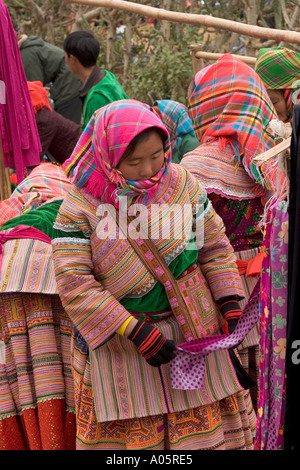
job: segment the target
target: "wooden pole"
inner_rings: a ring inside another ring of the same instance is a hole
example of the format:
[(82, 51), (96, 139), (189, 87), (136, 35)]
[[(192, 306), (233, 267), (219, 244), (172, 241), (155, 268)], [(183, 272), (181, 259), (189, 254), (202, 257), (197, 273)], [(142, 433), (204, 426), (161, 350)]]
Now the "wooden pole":
[(10, 197), (12, 193), (11, 189), (11, 185), (8, 168), (4, 168), (3, 156), (2, 152), (1, 139), (0, 140), (0, 201), (4, 200)]
[(192, 44), (189, 46), (190, 48), (192, 60), (193, 73), (194, 75), (200, 70), (204, 67), (204, 63), (202, 57), (200, 56), (199, 58), (198, 53), (200, 52), (201, 54), (202, 50), (202, 44)]
[(169, 11), (162, 9), (122, 0), (63, 0), (71, 4), (82, 4), (92, 6), (123, 10), (149, 17), (152, 17), (161, 20), (167, 20), (171, 22), (175, 22), (210, 27), (217, 29), (225, 30), (252, 37), (267, 39), (278, 41), (284, 41), (288, 43), (295, 43), (300, 44), (300, 33), (294, 31), (266, 28), (214, 17), (206, 15), (191, 14)]
[[(195, 51), (195, 57), (199, 59), (202, 58), (202, 59), (211, 60), (217, 60), (225, 54), (217, 53), (213, 53), (201, 51), (197, 51), (196, 53)], [(254, 66), (256, 62), (256, 57), (245, 56), (233, 54), (231, 54), (235, 57), (241, 60), (251, 66)]]
[(263, 153), (257, 156), (253, 159), (259, 165), (263, 164), (263, 163), (291, 147), (291, 137), (288, 137), (288, 138), (284, 140), (275, 146), (271, 148)]

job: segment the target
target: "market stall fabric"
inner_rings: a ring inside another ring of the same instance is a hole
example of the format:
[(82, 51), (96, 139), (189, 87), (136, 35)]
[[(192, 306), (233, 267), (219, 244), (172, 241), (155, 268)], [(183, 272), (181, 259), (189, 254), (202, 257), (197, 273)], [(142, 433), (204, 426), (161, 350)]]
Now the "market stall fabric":
[(27, 174), (27, 168), (34, 167), (40, 163), (40, 158), (39, 153), (41, 150), (40, 142), (28, 88), (15, 33), (7, 8), (3, 0), (0, 0), (0, 70), (1, 90), (2, 90), (0, 102), (0, 137), (2, 150), (3, 164), (3, 168), (14, 167), (16, 171), (18, 183), (20, 183)]

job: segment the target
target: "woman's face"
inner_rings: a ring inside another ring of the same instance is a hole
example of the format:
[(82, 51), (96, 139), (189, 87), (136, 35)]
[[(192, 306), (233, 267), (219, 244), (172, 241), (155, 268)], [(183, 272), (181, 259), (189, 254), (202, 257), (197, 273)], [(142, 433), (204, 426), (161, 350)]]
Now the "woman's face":
[(147, 180), (151, 178), (159, 172), (163, 165), (165, 156), (163, 140), (157, 131), (153, 131), (146, 139), (136, 144), (134, 150), (128, 155), (122, 158), (117, 167), (118, 169), (126, 180), (136, 181)]
[(267, 90), (270, 98), (277, 113), (279, 120), (283, 121), (284, 122), (288, 120), (287, 109), (287, 107), (285, 99), (281, 90), (269, 89)]

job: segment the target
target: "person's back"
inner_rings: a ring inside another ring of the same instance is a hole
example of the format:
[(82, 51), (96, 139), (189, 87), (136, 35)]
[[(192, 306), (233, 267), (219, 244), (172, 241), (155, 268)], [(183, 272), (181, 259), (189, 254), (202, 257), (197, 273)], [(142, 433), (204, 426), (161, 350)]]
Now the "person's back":
[(114, 101), (128, 99), (128, 97), (120, 84), (113, 73), (107, 70), (103, 70), (105, 77), (97, 84), (92, 87), (87, 94), (84, 104), (83, 108), (82, 117), (82, 123), (81, 130), (84, 130), (90, 119), (95, 111), (104, 106)]
[(65, 39), (63, 47), (64, 47), (66, 63), (73, 74), (78, 76), (82, 84), (80, 91), (80, 95), (83, 103), (82, 120), (82, 124), (81, 128), (83, 131), (91, 117), (96, 110), (114, 101), (124, 99), (128, 99), (127, 95), (113, 73), (104, 69), (100, 69), (97, 63), (100, 50), (100, 44), (96, 37), (89, 31), (77, 31), (68, 35)]
[[(65, 62), (63, 50), (56, 46), (46, 42), (40, 37), (31, 35), (20, 39), (19, 44), (20, 52), (26, 77), (28, 81), (41, 81), (43, 85), (50, 84), (50, 93), (55, 105), (55, 110), (64, 116), (79, 123), (81, 114), (81, 102), (79, 97), (80, 81), (70, 71)], [(66, 110), (66, 104), (72, 101), (72, 106), (71, 110)]]
[(44, 106), (36, 115), (36, 121), (40, 138), (43, 153), (50, 153), (58, 163), (62, 164), (68, 158), (69, 158), (74, 148), (81, 133), (80, 129), (80, 125), (75, 123), (69, 119), (65, 118), (54, 110), (52, 112)]
[(66, 118), (52, 109), (48, 97), (47, 89), (45, 89), (40, 81), (29, 81), (27, 82), (32, 104), (38, 130), (42, 150), (41, 157), (47, 153), (55, 159), (58, 163), (62, 164), (71, 154), (76, 144), (81, 132), (80, 129), (80, 125)]

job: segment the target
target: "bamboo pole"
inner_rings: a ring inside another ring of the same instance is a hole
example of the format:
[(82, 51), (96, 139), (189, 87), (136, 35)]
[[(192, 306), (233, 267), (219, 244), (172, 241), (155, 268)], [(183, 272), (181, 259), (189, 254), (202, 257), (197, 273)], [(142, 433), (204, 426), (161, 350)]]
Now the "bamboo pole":
[(192, 61), (193, 73), (194, 75), (200, 70), (204, 67), (204, 62), (202, 57), (198, 57), (197, 55), (199, 51), (200, 53), (202, 49), (202, 44), (192, 44), (188, 47), (190, 47)]
[(4, 168), (3, 156), (2, 152), (1, 139), (0, 140), (0, 201), (4, 200), (10, 197), (12, 192), (11, 191), (11, 185), (8, 168)]
[(293, 43), (300, 44), (300, 33), (293, 31), (268, 28), (246, 24), (210, 16), (169, 11), (162, 9), (122, 0), (63, 0), (67, 3), (74, 4), (82, 4), (90, 6), (103, 7), (113, 9), (118, 9), (142, 15), (143, 16), (152, 17), (161, 20), (167, 20), (171, 22), (176, 22), (211, 27), (217, 29), (225, 30), (252, 37), (282, 41)]
[[(198, 51), (196, 52), (195, 53), (195, 57), (198, 59), (203, 58), (201, 59), (212, 60), (217, 60), (225, 54), (217, 53), (213, 53), (202, 51)], [(235, 58), (239, 59), (248, 64), (252, 66), (254, 66), (256, 62), (256, 57), (244, 56), (240, 55), (232, 54)]]
[(284, 140), (278, 144), (274, 147), (273, 147), (261, 154), (257, 156), (253, 159), (259, 165), (260, 165), (267, 161), (276, 156), (280, 153), (290, 148), (291, 142), (291, 137), (288, 137), (288, 138)]

